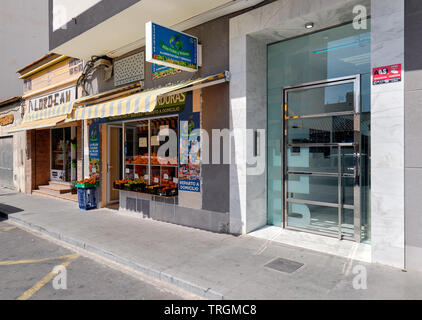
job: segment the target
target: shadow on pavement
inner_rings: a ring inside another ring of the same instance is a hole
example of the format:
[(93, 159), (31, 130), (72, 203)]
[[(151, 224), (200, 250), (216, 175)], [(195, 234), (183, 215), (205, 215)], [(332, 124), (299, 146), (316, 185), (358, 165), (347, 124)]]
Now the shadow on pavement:
[(0, 217), (8, 219), (7, 218), (7, 216), (10, 214), (12, 214), (24, 211), (23, 209), (16, 207), (4, 204), (5, 203), (0, 203)]

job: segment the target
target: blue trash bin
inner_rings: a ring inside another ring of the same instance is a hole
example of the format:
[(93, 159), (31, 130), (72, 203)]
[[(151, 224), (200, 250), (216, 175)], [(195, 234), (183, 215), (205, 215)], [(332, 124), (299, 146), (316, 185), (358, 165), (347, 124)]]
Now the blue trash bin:
[(79, 208), (83, 210), (86, 210), (97, 209), (96, 194), (96, 188), (78, 188), (78, 198)]

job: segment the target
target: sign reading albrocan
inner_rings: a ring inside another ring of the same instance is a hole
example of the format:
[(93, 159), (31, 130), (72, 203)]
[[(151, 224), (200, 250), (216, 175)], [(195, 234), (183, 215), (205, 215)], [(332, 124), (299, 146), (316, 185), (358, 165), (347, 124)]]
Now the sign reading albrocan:
[(170, 29), (164, 27), (151, 22), (146, 23), (146, 61), (168, 67), (191, 72), (196, 72), (198, 69), (198, 38)]
[(74, 86), (69, 88), (63, 89), (49, 94), (32, 99), (29, 102), (29, 111), (30, 113), (46, 109), (65, 103), (72, 101), (76, 98), (76, 89)]

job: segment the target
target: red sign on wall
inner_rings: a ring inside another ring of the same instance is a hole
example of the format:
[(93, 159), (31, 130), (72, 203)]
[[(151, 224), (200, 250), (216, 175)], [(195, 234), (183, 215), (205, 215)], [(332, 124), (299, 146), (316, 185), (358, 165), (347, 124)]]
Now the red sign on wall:
[(396, 65), (385, 66), (383, 67), (373, 68), (373, 85), (387, 84), (390, 83), (400, 82), (402, 78), (402, 65), (400, 64), (394, 64)]

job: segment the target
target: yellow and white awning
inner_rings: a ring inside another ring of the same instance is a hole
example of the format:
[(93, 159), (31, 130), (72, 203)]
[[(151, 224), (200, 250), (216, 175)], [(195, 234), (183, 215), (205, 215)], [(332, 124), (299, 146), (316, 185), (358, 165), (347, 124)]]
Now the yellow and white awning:
[(188, 81), (174, 85), (138, 93), (122, 98), (106, 102), (85, 107), (81, 107), (75, 110), (74, 114), (71, 118), (72, 121), (79, 120), (85, 120), (98, 118), (115, 117), (130, 114), (145, 113), (152, 112), (155, 108), (157, 104), (157, 97), (171, 93), (190, 91), (188, 90), (183, 90), (194, 85), (191, 90), (228, 81), (228, 74), (227, 72), (195, 80)]
[(70, 102), (65, 103), (55, 106), (46, 109), (40, 110), (26, 114), (24, 118), (24, 122), (27, 122), (40, 120), (47, 119), (60, 116), (66, 116), (71, 114), (73, 110), (75, 103), (79, 100), (75, 100)]
[(8, 131), (8, 133), (12, 133), (21, 131), (46, 128), (53, 127), (57, 125), (65, 122), (67, 118), (67, 115), (61, 115), (61, 116), (45, 119), (33, 121), (23, 122), (22, 124), (12, 127), (10, 131)]

